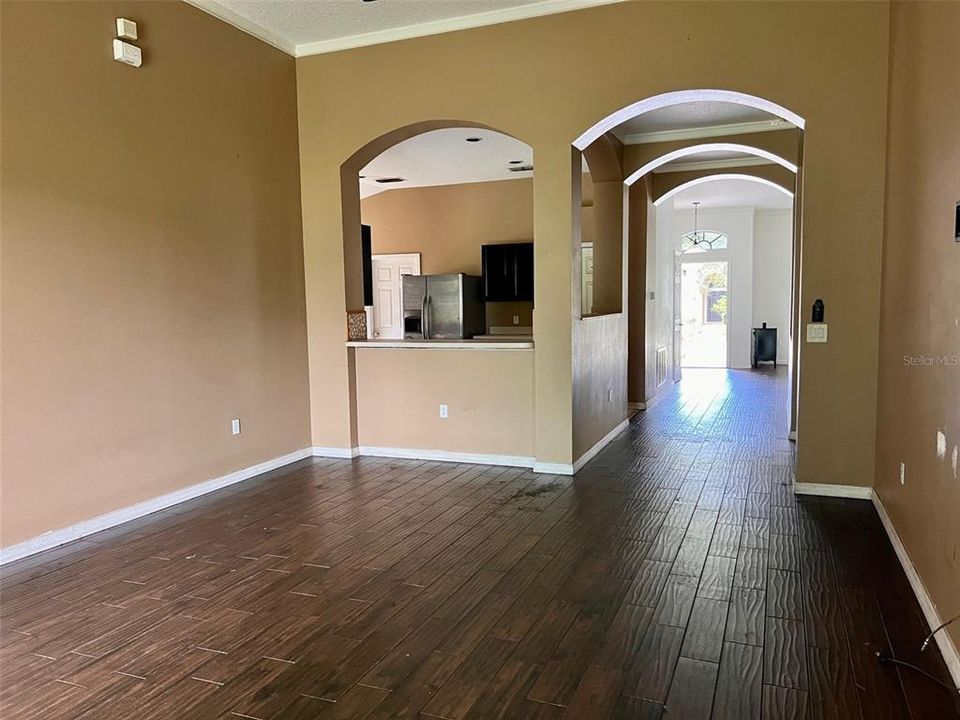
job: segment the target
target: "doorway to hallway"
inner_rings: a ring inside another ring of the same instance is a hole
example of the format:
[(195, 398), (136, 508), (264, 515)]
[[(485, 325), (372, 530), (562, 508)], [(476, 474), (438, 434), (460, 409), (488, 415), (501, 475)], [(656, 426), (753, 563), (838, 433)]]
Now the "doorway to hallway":
[(681, 260), (680, 275), (680, 295), (677, 310), (680, 327), (680, 349), (681, 367), (724, 368), (728, 366), (728, 326), (727, 322), (729, 311), (729, 263), (725, 261), (714, 261), (710, 262)]

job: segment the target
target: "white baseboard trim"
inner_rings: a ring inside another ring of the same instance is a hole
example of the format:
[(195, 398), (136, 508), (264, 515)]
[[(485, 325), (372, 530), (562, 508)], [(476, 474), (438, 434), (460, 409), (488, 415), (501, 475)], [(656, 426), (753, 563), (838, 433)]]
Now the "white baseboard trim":
[(304, 448), (231, 473), (160, 496), (66, 527), (50, 531), (38, 536), (0, 550), (0, 566), (67, 543), (123, 523), (198, 497), (311, 456), (311, 448)]
[(565, 475), (574, 475), (573, 463), (559, 463), (535, 462), (533, 466), (533, 472), (544, 474)]
[(846, 498), (859, 499), (871, 499), (873, 495), (872, 487), (837, 485), (814, 483), (794, 483), (794, 493), (800, 495), (805, 495)]
[(358, 450), (360, 456), (368, 456), (422, 460), (503, 466), (533, 468), (535, 464), (534, 458), (523, 456), (457, 452), (435, 449), (419, 449), (369, 446), (360, 446)]
[(349, 448), (314, 446), (310, 449), (312, 456), (319, 457), (351, 459), (359, 456), (360, 452), (358, 447)]
[(629, 419), (624, 419), (585, 453), (573, 463), (573, 474), (577, 472), (600, 452), (609, 443), (629, 426)]
[[(873, 503), (892, 545), (924, 614), (930, 630), (939, 627), (943, 621), (933, 601), (925, 587), (878, 495), (874, 492), (872, 496)], [(952, 678), (954, 686), (960, 687), (960, 653), (946, 630), (941, 630), (934, 637)]]

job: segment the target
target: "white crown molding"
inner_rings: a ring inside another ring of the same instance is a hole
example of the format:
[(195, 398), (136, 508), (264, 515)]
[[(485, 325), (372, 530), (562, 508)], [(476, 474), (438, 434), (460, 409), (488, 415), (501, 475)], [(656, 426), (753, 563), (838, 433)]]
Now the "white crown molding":
[(318, 41), (297, 44), (266, 29), (213, 0), (184, 0), (189, 4), (295, 57), (303, 57), (320, 54), (479, 27), (622, 2), (626, 0), (544, 0), (530, 4), (383, 30)]
[(426, 36), (520, 20), (621, 2), (625, 0), (544, 0), (536, 3), (417, 24), (401, 27), (321, 41), (297, 44), (294, 53), (296, 57), (302, 57)]
[(311, 456), (311, 448), (304, 448), (228, 474), (92, 518), (70, 526), (47, 532), (38, 536), (0, 550), (0, 565), (8, 563), (67, 543), (115, 526), (150, 514), (268, 472)]
[(610, 431), (585, 453), (573, 463), (573, 472), (574, 474), (580, 470), (617, 436), (629, 427), (629, 418), (622, 421)]
[(775, 163), (768, 159), (755, 156), (750, 157), (723, 159), (697, 162), (679, 163), (671, 163), (660, 167), (654, 170), (654, 174), (732, 168), (774, 165)]
[(794, 483), (794, 493), (800, 495), (806, 495), (870, 500), (873, 495), (873, 491), (872, 487), (858, 486), (836, 485), (816, 483)]
[[(878, 494), (874, 491), (872, 495), (873, 503), (920, 606), (930, 630), (941, 627), (943, 620), (908, 554), (904, 545)], [(955, 686), (960, 686), (960, 653), (954, 644), (948, 631), (940, 630), (934, 637)]]
[(290, 55), (296, 56), (296, 45), (289, 41), (260, 26), (213, 0), (185, 0), (185, 2), (210, 15)]
[(713, 137), (775, 131), (787, 129), (793, 127), (786, 120), (776, 119), (719, 125), (697, 128), (689, 128), (626, 134), (622, 141), (624, 145), (633, 145), (646, 144)]

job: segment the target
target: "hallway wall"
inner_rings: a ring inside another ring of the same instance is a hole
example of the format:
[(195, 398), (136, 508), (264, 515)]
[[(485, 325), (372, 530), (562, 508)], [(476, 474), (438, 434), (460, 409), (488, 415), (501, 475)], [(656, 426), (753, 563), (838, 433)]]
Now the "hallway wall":
[(777, 329), (777, 356), (778, 364), (788, 365), (790, 352), (790, 317), (793, 214), (792, 210), (770, 210), (758, 209), (754, 214), (753, 253), (753, 327), (761, 327), (764, 322)]
[[(954, 242), (954, 211), (960, 196), (960, 36), (960, 3), (896, 3), (892, 7), (891, 83), (889, 109), (889, 149), (886, 188), (886, 210), (878, 406), (876, 489), (943, 621), (960, 612), (960, 407), (960, 242)], [(955, 648), (960, 646), (960, 622), (948, 629)], [(905, 463), (905, 484), (899, 482), (900, 462)], [(956, 661), (955, 678), (960, 674), (960, 661)]]

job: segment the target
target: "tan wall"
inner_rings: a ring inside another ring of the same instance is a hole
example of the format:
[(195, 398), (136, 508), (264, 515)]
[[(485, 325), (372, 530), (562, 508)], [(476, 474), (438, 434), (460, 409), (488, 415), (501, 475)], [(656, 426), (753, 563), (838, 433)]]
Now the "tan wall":
[(613, 428), (627, 417), (627, 330), (623, 314), (609, 314), (577, 320), (574, 333), (574, 367), (576, 372), (573, 385), (573, 459), (577, 460), (588, 451)]
[[(355, 354), (357, 373), (358, 444), (365, 446), (447, 451), (533, 457), (533, 378), (534, 352), (530, 350), (356, 349)], [(440, 403), (448, 404), (448, 419), (439, 418)]]
[(457, 273), (481, 274), (481, 246), (485, 244), (533, 241), (533, 179), (525, 179), (389, 190), (361, 200), (361, 220), (372, 227), (372, 249), (375, 254), (421, 252), (421, 269), (424, 274)]
[[(455, 273), (482, 274), (481, 246), (487, 244), (533, 241), (533, 182), (531, 178), (513, 180), (389, 190), (361, 200), (361, 221), (371, 226), (372, 247), (374, 254), (421, 252), (421, 271), (425, 274)], [(487, 326), (513, 325), (513, 315), (519, 316), (519, 325), (531, 326), (533, 303), (498, 303), (487, 303)]]
[(652, 193), (653, 176), (649, 174), (629, 187), (628, 194), (628, 291), (627, 297), (628, 317), (628, 400), (632, 403), (645, 403), (648, 399), (647, 388), (648, 360), (655, 360), (655, 340), (653, 331), (647, 338), (647, 319), (648, 293), (647, 278), (648, 242), (656, 244), (656, 231)]
[[(184, 3), (126, 2), (2, 2), (2, 343), (2, 542), (5, 546), (308, 446), (309, 424), (294, 60)], [(146, 63), (137, 70), (110, 60), (115, 17), (139, 21)], [(241, 417), (243, 433), (233, 438), (229, 423)]]
[[(941, 356), (960, 363), (960, 243), (953, 242), (953, 213), (960, 196), (960, 95), (956, 92), (960, 79), (960, 5), (953, 3), (895, 3), (892, 9), (892, 48), (885, 246), (884, 250), (878, 414), (876, 483), (875, 487), (943, 620), (960, 613), (960, 479), (954, 459), (960, 444), (960, 365), (912, 365), (910, 358)], [(946, 436), (946, 457), (940, 459), (936, 452), (938, 430)], [(960, 627), (956, 623), (949, 630), (955, 646), (960, 647)], [(899, 483), (899, 462), (906, 463), (905, 485)]]
[[(346, 375), (339, 164), (370, 140), (397, 128), (430, 119), (451, 118), (491, 126), (520, 138), (535, 148), (534, 225), (536, 244), (536, 455), (542, 461), (570, 462), (573, 457), (573, 380), (586, 374), (573, 364), (588, 359), (573, 352), (573, 313), (579, 309), (579, 262), (573, 250), (573, 228), (579, 221), (579, 197), (572, 213), (573, 176), (580, 173), (580, 153), (571, 153), (570, 143), (605, 115), (645, 97), (683, 88), (719, 87), (769, 98), (806, 118), (805, 171), (804, 309), (818, 296), (826, 300), (831, 331), (829, 344), (804, 348), (798, 471), (799, 481), (864, 485), (873, 477), (875, 430), (881, 225), (883, 194), (886, 82), (888, 9), (885, 3), (785, 3), (647, 2), (616, 4), (522, 21), (297, 59), (314, 441), (321, 445), (349, 446), (349, 396)], [(737, 53), (716, 53), (714, 40), (719, 36)], [(618, 372), (619, 364), (606, 357), (599, 367)], [(645, 63), (636, 63), (636, 47), (645, 47)], [(678, 28), (689, 41), (677, 42)]]

